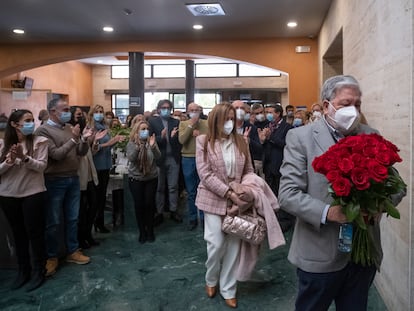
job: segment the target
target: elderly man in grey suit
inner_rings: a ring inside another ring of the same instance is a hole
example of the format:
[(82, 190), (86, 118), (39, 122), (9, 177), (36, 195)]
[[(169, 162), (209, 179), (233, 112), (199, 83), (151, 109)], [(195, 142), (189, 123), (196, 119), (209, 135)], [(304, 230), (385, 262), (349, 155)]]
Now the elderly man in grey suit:
[[(324, 175), (316, 173), (312, 167), (313, 159), (327, 151), (329, 147), (345, 136), (363, 133), (372, 133), (377, 131), (368, 126), (359, 123), (359, 107), (361, 103), (361, 92), (358, 82), (351, 76), (340, 75), (330, 78), (324, 83), (321, 94), (323, 110), (323, 118), (307, 126), (297, 128), (289, 131), (286, 138), (286, 146), (284, 150), (284, 161), (280, 170), (282, 175), (281, 179), (278, 199), (282, 208), (297, 217), (295, 228), (288, 257), (289, 261), (297, 267), (298, 285), (298, 295), (296, 301), (296, 310), (327, 310), (334, 300), (337, 310), (366, 310), (368, 292), (382, 259), (382, 254), (379, 227), (379, 222), (369, 228), (377, 250), (377, 257), (373, 266), (364, 266), (350, 262), (350, 254), (338, 251), (338, 237), (341, 224), (347, 222), (346, 216), (342, 213), (340, 205), (331, 206), (332, 200), (328, 192), (328, 182)], [(400, 202), (403, 194), (393, 202)]]

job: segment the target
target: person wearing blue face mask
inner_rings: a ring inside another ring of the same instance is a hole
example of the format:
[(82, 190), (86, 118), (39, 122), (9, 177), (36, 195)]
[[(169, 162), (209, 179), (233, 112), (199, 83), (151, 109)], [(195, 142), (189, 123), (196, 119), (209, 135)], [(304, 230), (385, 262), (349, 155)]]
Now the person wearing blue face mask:
[[(287, 132), (293, 127), (285, 121), (283, 117), (283, 109), (281, 105), (277, 104), (266, 104), (265, 109), (266, 117), (269, 123), (261, 132), (259, 129), (259, 138), (263, 144), (264, 154), (263, 169), (266, 181), (272, 190), (276, 197), (278, 196), (280, 176), (281, 176), (279, 170), (283, 160), (283, 155), (285, 144), (285, 139)], [(277, 216), (283, 232), (285, 232), (292, 228), (294, 224), (294, 218), (282, 210), (278, 210)]]
[(6, 126), (4, 140), (0, 140), (0, 174), (1, 178), (0, 189), (0, 205), (9, 223), (13, 233), (18, 264), (18, 276), (11, 286), (13, 290), (19, 288), (30, 280), (26, 290), (31, 291), (41, 286), (45, 278), (45, 245), (44, 194), (46, 190), (43, 176), (43, 172), (47, 166), (48, 152), (47, 138), (33, 135), (34, 127), (34, 121), (32, 113), (27, 110), (17, 110), (11, 114)]
[(168, 205), (171, 219), (178, 223), (182, 223), (182, 216), (177, 212), (178, 204), (178, 190), (181, 155), (181, 145), (178, 139), (178, 130), (180, 121), (173, 118), (171, 115), (173, 104), (169, 99), (159, 100), (157, 107), (159, 115), (160, 116), (149, 118), (150, 129), (150, 135), (155, 133), (158, 146), (161, 152), (161, 157), (157, 160), (158, 172), (158, 183), (156, 199), (157, 206), (156, 224), (163, 220), (163, 214), (166, 204), (166, 189), (165, 185), (167, 185), (168, 197)]
[(129, 141), (127, 145), (127, 157), (129, 161), (128, 174), (130, 190), (134, 201), (134, 206), (136, 219), (139, 232), (139, 243), (151, 242), (155, 242), (154, 227), (154, 216), (156, 208), (155, 198), (158, 180), (158, 171), (156, 161), (162, 155), (156, 142), (155, 134), (149, 135), (149, 124), (145, 121), (139, 121), (133, 127), (131, 131)]
[(86, 264), (90, 262), (90, 258), (82, 253), (79, 247), (78, 238), (78, 217), (80, 202), (80, 184), (78, 175), (79, 163), (79, 156), (85, 156), (90, 146), (86, 140), (92, 135), (92, 131), (81, 134), (79, 124), (73, 126), (68, 123), (71, 118), (70, 108), (67, 102), (59, 98), (51, 100), (47, 106), (49, 113), (49, 119), (35, 131), (35, 134), (41, 136), (48, 138), (48, 164), (44, 174), (46, 189), (46, 239), (47, 251), (46, 276), (54, 275), (58, 267), (58, 253), (61, 248), (59, 235), (62, 218), (64, 222), (66, 250), (68, 254), (65, 261), (78, 264)]
[(95, 105), (89, 110), (87, 126), (93, 129), (94, 132), (107, 131), (105, 135), (94, 143), (93, 148), (93, 160), (97, 173), (99, 182), (96, 189), (97, 203), (97, 210), (94, 227), (96, 232), (104, 233), (108, 233), (111, 231), (105, 226), (104, 211), (106, 204), (107, 191), (110, 175), (110, 170), (112, 167), (112, 156), (111, 149), (119, 142), (123, 141), (126, 137), (122, 135), (118, 135), (111, 137), (107, 120), (105, 120), (105, 115), (110, 116), (111, 113), (104, 113), (104, 108), (100, 105)]

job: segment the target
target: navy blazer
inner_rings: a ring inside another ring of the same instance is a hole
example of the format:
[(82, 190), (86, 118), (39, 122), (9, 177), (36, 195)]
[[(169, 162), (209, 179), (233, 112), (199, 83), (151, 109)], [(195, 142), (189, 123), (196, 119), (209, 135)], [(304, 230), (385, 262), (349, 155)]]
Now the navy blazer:
[(281, 176), (279, 171), (283, 160), (283, 154), (284, 148), (286, 144), (286, 135), (288, 131), (293, 127), (285, 121), (283, 120), (278, 126), (270, 135), (269, 139), (265, 141), (264, 146), (264, 156), (263, 169), (265, 176), (270, 176), (272, 175), (277, 176)]
[(175, 119), (170, 116), (167, 120), (168, 124), (168, 134), (169, 139), (161, 137), (161, 133), (164, 127), (161, 117), (153, 117), (148, 120), (150, 127), (150, 134), (151, 136), (154, 132), (156, 136), (156, 141), (161, 152), (161, 157), (157, 161), (157, 166), (162, 166), (165, 161), (167, 149), (168, 142), (171, 148), (172, 155), (177, 163), (178, 164), (180, 163), (181, 155), (181, 145), (178, 140), (178, 133), (171, 139), (171, 132), (174, 127), (179, 127), (179, 120)]
[(258, 135), (258, 131), (256, 126), (249, 123), (249, 122), (245, 121), (243, 124), (243, 133), (247, 127), (250, 127), (249, 140), (249, 148), (252, 160), (258, 160), (262, 161), (263, 159), (263, 147), (261, 143)]

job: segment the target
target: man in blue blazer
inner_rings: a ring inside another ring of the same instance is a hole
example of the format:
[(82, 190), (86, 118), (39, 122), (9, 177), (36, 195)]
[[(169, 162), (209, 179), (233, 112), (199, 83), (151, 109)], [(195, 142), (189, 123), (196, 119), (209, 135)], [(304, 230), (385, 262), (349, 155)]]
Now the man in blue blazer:
[[(332, 199), (328, 191), (328, 182), (324, 175), (315, 172), (312, 166), (314, 158), (323, 154), (340, 139), (349, 135), (357, 135), (361, 133), (372, 133), (377, 131), (368, 126), (359, 123), (359, 108), (361, 104), (361, 92), (358, 82), (351, 76), (340, 75), (330, 78), (324, 83), (321, 94), (323, 110), (323, 118), (308, 125), (290, 130), (287, 135), (284, 153), (284, 160), (280, 171), (282, 175), (281, 179), (278, 199), (282, 209), (296, 216), (296, 223), (289, 252), (288, 258), (291, 263), (297, 266), (298, 284), (298, 295), (296, 301), (296, 310), (327, 310), (334, 300), (337, 310), (366, 310), (368, 292), (382, 259), (382, 252), (380, 240), (379, 221), (370, 226), (369, 231), (374, 242), (376, 252), (375, 265), (369, 266), (364, 266), (350, 262), (350, 253), (340, 252), (338, 248), (338, 240), (340, 225), (348, 221), (339, 205), (331, 205)], [(393, 203), (399, 202), (404, 194), (395, 199)]]
[[(259, 130), (260, 139), (263, 144), (264, 155), (263, 166), (263, 170), (267, 184), (268, 184), (276, 196), (278, 196), (280, 179), (280, 169), (283, 159), (283, 152), (285, 145), (285, 139), (288, 131), (293, 127), (285, 121), (283, 117), (283, 109), (281, 105), (277, 104), (265, 104), (266, 119), (270, 122), (263, 130)], [(293, 216), (282, 210), (278, 210), (277, 216), (283, 232), (286, 232), (293, 228), (295, 220)]]
[(164, 210), (165, 202), (165, 187), (167, 184), (168, 190), (168, 195), (170, 215), (171, 219), (177, 222), (182, 222), (182, 217), (177, 213), (178, 199), (178, 184), (180, 168), (181, 150), (181, 146), (178, 140), (178, 133), (179, 121), (171, 116), (171, 112), (173, 108), (173, 104), (169, 99), (159, 100), (157, 107), (159, 116), (151, 118), (149, 120), (151, 135), (155, 133), (158, 146), (161, 152), (161, 157), (157, 160), (158, 172), (158, 182), (156, 198), (156, 202), (158, 215), (161, 215)]

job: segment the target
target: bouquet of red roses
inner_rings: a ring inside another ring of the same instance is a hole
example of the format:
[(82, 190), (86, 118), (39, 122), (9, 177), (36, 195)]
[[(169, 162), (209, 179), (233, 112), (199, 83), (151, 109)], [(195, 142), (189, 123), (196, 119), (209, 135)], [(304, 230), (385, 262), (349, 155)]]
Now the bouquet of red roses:
[(330, 184), (329, 191), (334, 200), (332, 205), (340, 205), (348, 220), (354, 224), (355, 232), (353, 236), (351, 256), (351, 261), (365, 265), (370, 265), (374, 263), (374, 249), (372, 240), (367, 231), (369, 225), (373, 222), (378, 221), (378, 217), (383, 212), (392, 217), (400, 219), (400, 214), (390, 199), (391, 195), (399, 193), (405, 189), (406, 185), (392, 165), (402, 160), (398, 154), (399, 149), (393, 144), (377, 134), (363, 134), (355, 136), (348, 136), (329, 148), (324, 154), (314, 159), (312, 165), (315, 171), (325, 175)]

